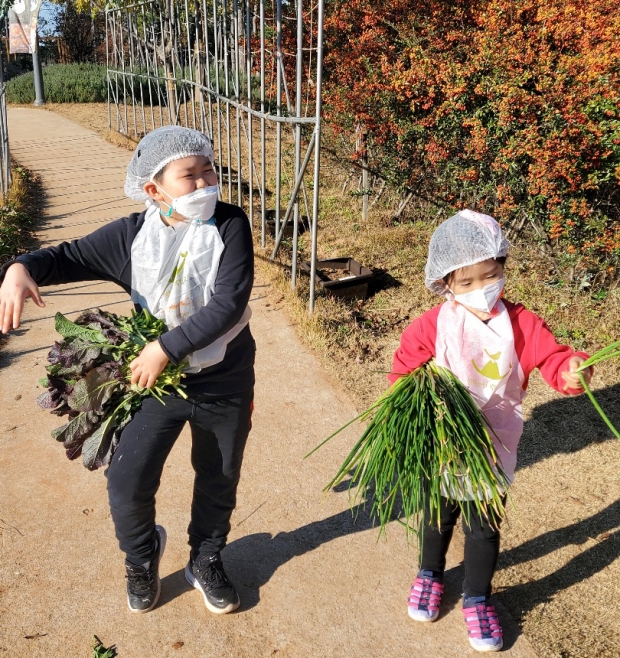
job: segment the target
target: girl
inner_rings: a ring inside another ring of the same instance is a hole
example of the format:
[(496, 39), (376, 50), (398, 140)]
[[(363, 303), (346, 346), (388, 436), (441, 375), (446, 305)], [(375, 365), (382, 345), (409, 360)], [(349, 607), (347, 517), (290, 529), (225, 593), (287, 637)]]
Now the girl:
[(138, 145), (127, 170), (125, 189), (127, 197), (147, 202), (147, 209), (111, 223), (85, 237), (19, 257), (0, 271), (0, 327), (4, 333), (19, 325), (25, 299), (31, 297), (37, 305), (44, 306), (38, 286), (100, 279), (117, 282), (130, 296), (137, 308), (144, 307), (167, 324), (169, 331), (143, 349), (131, 365), (131, 383), (151, 388), (168, 361), (187, 362), (186, 400), (173, 394), (165, 397), (165, 407), (149, 395), (124, 431), (106, 472), (111, 513), (121, 550), (126, 554), (127, 600), (131, 612), (144, 613), (155, 607), (160, 594), (159, 563), (167, 541), (163, 527), (155, 525), (155, 498), (166, 459), (187, 421), (192, 432), (192, 464), (195, 471), (194, 488), (189, 529), (190, 559), (185, 571), (186, 579), (203, 594), (206, 607), (214, 613), (227, 613), (239, 607), (239, 597), (224, 570), (220, 556), (229, 531), (245, 444), (249, 433), (253, 395), (255, 346), (248, 324), (250, 316), (248, 302), (253, 282), (253, 248), (249, 221), (240, 208), (218, 201), (217, 177), (213, 168), (213, 151), (209, 140), (197, 131), (180, 127), (164, 127), (147, 134)]
[[(465, 209), (440, 225), (431, 237), (425, 280), (427, 287), (448, 300), (415, 320), (404, 332), (394, 358), (390, 382), (414, 370), (432, 358), (452, 372), (467, 388), (484, 413), (493, 433), (493, 440), (504, 471), (511, 483), (514, 477), (518, 444), (523, 430), (522, 404), (531, 370), (539, 368), (544, 379), (560, 393), (577, 394), (583, 391), (576, 370), (589, 355), (558, 344), (544, 321), (520, 305), (502, 300), (504, 285), (504, 266), (509, 246), (497, 222), (491, 217)], [(503, 647), (502, 631), (494, 606), (490, 604), (491, 584), (499, 553), (500, 519), (481, 516), (471, 502), (469, 526), (463, 519), (465, 578), (463, 584), (463, 610), (471, 646), (478, 651), (498, 651)], [(416, 621), (431, 622), (438, 617), (443, 589), (445, 558), (460, 509), (454, 500), (443, 497), (440, 527), (430, 524), (427, 510), (418, 574), (412, 586), (408, 602), (408, 615)], [(588, 382), (592, 373), (588, 370), (583, 374)]]

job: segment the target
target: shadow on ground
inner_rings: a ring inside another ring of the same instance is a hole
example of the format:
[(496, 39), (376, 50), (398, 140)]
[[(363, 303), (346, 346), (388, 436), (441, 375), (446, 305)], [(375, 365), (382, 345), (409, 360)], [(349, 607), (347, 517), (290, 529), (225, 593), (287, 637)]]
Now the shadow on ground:
[[(305, 554), (332, 540), (372, 528), (373, 524), (367, 511), (363, 509), (363, 505), (358, 505), (351, 510), (347, 509), (331, 517), (310, 523), (290, 532), (281, 532), (274, 536), (269, 533), (254, 533), (231, 542), (224, 550), (222, 556), (227, 570), (239, 591), (242, 602), (239, 612), (255, 607), (260, 602), (260, 588), (267, 583), (278, 569), (292, 559)], [(160, 605), (170, 602), (191, 588), (185, 580), (182, 569), (162, 578), (162, 596)], [(331, 565), (325, 564), (325, 577), (328, 579)]]
[[(577, 452), (594, 443), (601, 443), (608, 440), (616, 440), (586, 395), (552, 400), (535, 408), (530, 419), (525, 422), (523, 435), (520, 442), (518, 452), (518, 469), (530, 466), (556, 454), (564, 454)], [(595, 397), (614, 426), (620, 429), (620, 384), (593, 392)]]
[(513, 610), (518, 610), (524, 615), (539, 605), (550, 601), (555, 594), (593, 576), (615, 561), (620, 555), (620, 505), (620, 499), (594, 515), (571, 525), (548, 532), (500, 554), (498, 568), (501, 569), (538, 559), (571, 544), (575, 545), (592, 544), (554, 572), (538, 580), (513, 586), (505, 590)]

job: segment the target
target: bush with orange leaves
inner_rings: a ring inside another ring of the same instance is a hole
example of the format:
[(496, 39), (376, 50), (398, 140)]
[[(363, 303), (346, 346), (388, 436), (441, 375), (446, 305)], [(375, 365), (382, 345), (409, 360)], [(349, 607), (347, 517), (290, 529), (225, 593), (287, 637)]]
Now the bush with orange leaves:
[(337, 0), (328, 5), (326, 17), (325, 106), (327, 119), (337, 131), (348, 131), (361, 122), (369, 132), (372, 156), (371, 167), (396, 185), (421, 192), (453, 207), (469, 206), (495, 215), (504, 225), (516, 229), (532, 223), (569, 263), (600, 274), (599, 283), (614, 277), (620, 272), (620, 35), (620, 5), (614, 0), (419, 0)]

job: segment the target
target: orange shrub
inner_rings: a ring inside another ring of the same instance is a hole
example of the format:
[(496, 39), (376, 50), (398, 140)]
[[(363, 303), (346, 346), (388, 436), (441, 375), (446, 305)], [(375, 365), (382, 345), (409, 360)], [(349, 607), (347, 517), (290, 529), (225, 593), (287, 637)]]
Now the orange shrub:
[(342, 0), (328, 4), (326, 19), (325, 103), (326, 117), (336, 130), (348, 131), (361, 121), (369, 131), (373, 167), (394, 184), (423, 192), (454, 207), (470, 206), (494, 215), (509, 227), (533, 223), (566, 260), (602, 274), (602, 278), (617, 275), (620, 262), (619, 206), (620, 202), (620, 6), (613, 0), (477, 0), (471, 1)]

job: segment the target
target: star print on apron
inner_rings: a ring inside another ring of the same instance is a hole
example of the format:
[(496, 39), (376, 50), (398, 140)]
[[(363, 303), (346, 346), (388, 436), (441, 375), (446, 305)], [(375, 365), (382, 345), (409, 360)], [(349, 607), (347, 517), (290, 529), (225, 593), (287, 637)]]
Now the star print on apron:
[[(518, 445), (523, 429), (522, 401), (525, 395), (523, 388), (524, 375), (515, 350), (513, 329), (509, 314), (501, 299), (494, 309), (498, 312), (486, 324), (457, 302), (449, 301), (443, 304), (437, 317), (436, 360), (438, 365), (448, 368), (466, 387), (484, 414), (492, 430), (490, 434), (505, 474), (511, 483), (514, 478)], [(447, 497), (471, 499), (474, 495), (464, 476), (462, 492), (446, 492)]]
[[(144, 223), (133, 242), (131, 251), (132, 265), (132, 282), (131, 299), (165, 322), (169, 329), (175, 328), (208, 303), (214, 292), (219, 263), (224, 247), (219, 231), (212, 220), (205, 222), (182, 222), (169, 227), (161, 220), (158, 206), (151, 206), (147, 211)], [(229, 331), (211, 344), (192, 353), (186, 359), (190, 365), (185, 372), (194, 373), (221, 362), (225, 355), (227, 346), (250, 321), (251, 309), (247, 306), (241, 320)]]

